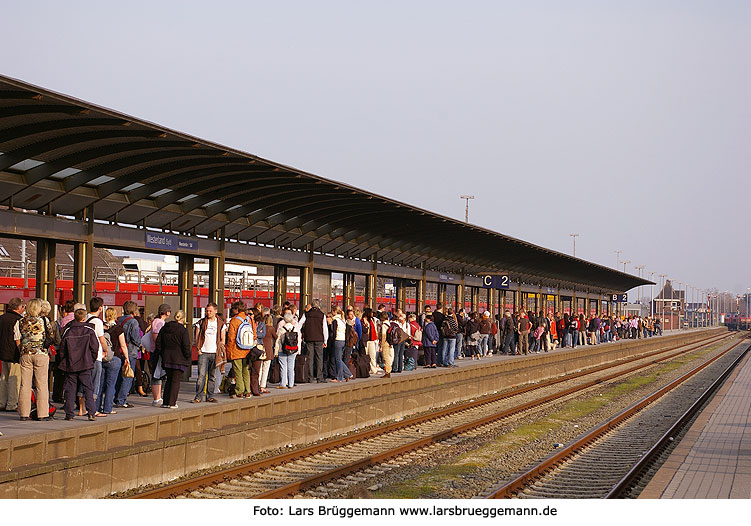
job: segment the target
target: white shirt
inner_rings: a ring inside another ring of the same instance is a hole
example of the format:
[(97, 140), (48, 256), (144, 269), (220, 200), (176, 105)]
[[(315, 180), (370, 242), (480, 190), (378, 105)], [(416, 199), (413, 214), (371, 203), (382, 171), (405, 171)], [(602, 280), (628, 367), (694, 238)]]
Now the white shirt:
[(218, 321), (216, 318), (213, 320), (207, 320), (204, 342), (200, 350), (203, 353), (211, 353), (215, 354), (217, 351), (217, 335)]
[(94, 326), (95, 335), (97, 336), (97, 340), (99, 345), (97, 357), (97, 361), (102, 361), (103, 355), (103, 348), (101, 342), (100, 337), (104, 336), (104, 327), (103, 320), (93, 313), (89, 313), (87, 319), (92, 318), (86, 323), (88, 323)]

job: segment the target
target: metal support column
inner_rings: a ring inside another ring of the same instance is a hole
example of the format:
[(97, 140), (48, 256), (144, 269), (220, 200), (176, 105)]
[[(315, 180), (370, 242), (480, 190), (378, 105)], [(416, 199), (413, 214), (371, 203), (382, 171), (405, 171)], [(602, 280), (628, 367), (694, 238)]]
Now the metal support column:
[(437, 296), (439, 302), (443, 304), (443, 305), (445, 309), (446, 299), (446, 284), (444, 283), (438, 283)]
[[(187, 327), (192, 327), (193, 321), (194, 291), (194, 257), (189, 255), (179, 255), (178, 282), (178, 288), (180, 304), (180, 308), (185, 312), (185, 322)], [(192, 330), (188, 330), (189, 333), (192, 337)]]
[(477, 287), (472, 287), (471, 291), (471, 295), (472, 311), (478, 312), (479, 308), (479, 290), (481, 290)]
[(372, 273), (367, 276), (366, 283), (366, 294), (365, 305), (369, 307), (374, 310), (377, 308), (377, 263), (374, 257), (373, 259), (373, 264)]
[(311, 246), (309, 249), (309, 261), (306, 267), (301, 268), (300, 273), (300, 305), (301, 311), (307, 305), (311, 303), (313, 298), (312, 297), (313, 278), (314, 270), (314, 254)]
[(216, 257), (210, 258), (209, 278), (209, 301), (217, 304), (219, 313), (224, 313), (225, 258), (225, 243), (224, 228), (222, 228), (219, 239), (220, 247), (220, 256)]
[(494, 287), (489, 290), (488, 298), (489, 302), (488, 310), (491, 314), (491, 321), (494, 321), (497, 313), (495, 308), (497, 291)]
[(395, 279), (396, 291), (397, 308), (402, 310), (402, 311), (406, 312), (407, 308), (406, 303), (406, 284), (404, 279), (398, 278), (400, 279)]
[(416, 294), (417, 314), (424, 312), (426, 303), (427, 283), (427, 275), (425, 270), (423, 266), (423, 271), (421, 280), (418, 283)]
[(73, 299), (77, 302), (88, 304), (88, 300), (94, 295), (93, 268), (93, 205), (91, 205), (78, 217), (87, 222), (87, 241), (74, 243), (74, 262)]
[(287, 278), (288, 274), (286, 265), (274, 265), (274, 305), (282, 306), (287, 300)]
[(465, 292), (465, 275), (462, 273), (460, 282), (456, 288), (456, 310), (458, 311), (465, 308), (464, 294)]
[(48, 240), (37, 240), (36, 265), (36, 297), (47, 300), (52, 307), (50, 316), (54, 321), (55, 315), (56, 269), (56, 245), (54, 241)]

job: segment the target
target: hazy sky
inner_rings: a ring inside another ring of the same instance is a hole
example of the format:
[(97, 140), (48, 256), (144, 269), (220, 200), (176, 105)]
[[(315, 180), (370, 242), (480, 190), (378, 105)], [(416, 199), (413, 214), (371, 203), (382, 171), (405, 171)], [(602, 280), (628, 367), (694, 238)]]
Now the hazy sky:
[(742, 291), (751, 286), (751, 263), (746, 216), (751, 213), (749, 170), (751, 158), (751, 1), (623, 1), (353, 2), (68, 2), (3, 2), (3, 30), (0, 34), (0, 69), (2, 73), (270, 159), (460, 219), (465, 209), (459, 194), (475, 194), (470, 206), (470, 222), (559, 251), (571, 253), (571, 233), (578, 233), (576, 256), (614, 267), (617, 248), (633, 274), (635, 264), (697, 286)]

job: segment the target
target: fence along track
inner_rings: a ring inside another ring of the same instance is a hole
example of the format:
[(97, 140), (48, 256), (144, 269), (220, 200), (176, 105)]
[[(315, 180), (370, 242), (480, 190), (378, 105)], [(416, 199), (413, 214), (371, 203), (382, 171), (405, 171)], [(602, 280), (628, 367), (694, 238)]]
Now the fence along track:
[[(174, 497), (213, 487), (220, 487), (241, 477), (245, 482), (258, 481), (263, 490), (253, 498), (275, 498), (289, 495), (404, 454), (409, 451), (448, 439), (452, 436), (571, 394), (577, 391), (657, 363), (727, 338), (731, 335), (715, 335), (691, 344), (687, 348), (666, 356), (660, 356), (686, 346), (680, 345), (662, 349), (617, 362), (603, 365), (550, 380), (514, 389), (478, 400), (463, 403), (433, 412), (317, 444), (279, 455), (163, 486), (133, 495), (129, 498), (165, 498)], [(599, 372), (650, 358), (656, 359), (620, 372), (611, 374), (533, 401), (456, 426), (451, 426), (425, 437), (424, 431), (428, 423), (433, 428), (436, 421), (526, 393)], [(381, 443), (389, 434), (405, 432), (401, 443), (387, 450), (363, 456), (361, 451), (356, 461), (343, 448), (360, 444), (362, 451), (376, 444), (369, 442), (378, 436)], [(329, 460), (321, 461), (319, 456), (336, 450), (343, 459), (334, 465), (328, 465)], [(279, 475), (262, 473), (272, 468), (279, 471)], [(414, 437), (410, 429), (422, 425)], [(293, 482), (285, 484), (285, 479), (298, 478)]]

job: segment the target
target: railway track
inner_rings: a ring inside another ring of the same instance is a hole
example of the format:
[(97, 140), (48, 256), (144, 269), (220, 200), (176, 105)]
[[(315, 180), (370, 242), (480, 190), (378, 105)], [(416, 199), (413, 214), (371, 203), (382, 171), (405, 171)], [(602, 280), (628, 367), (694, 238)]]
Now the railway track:
[[(730, 335), (710, 337), (688, 346), (676, 346), (651, 352), (644, 355), (501, 393), (482, 399), (459, 404), (440, 410), (262, 460), (154, 489), (132, 496), (132, 498), (158, 498), (181, 497), (208, 498), (280, 498), (316, 488), (309, 496), (322, 496), (364, 481), (409, 462), (412, 455), (419, 450), (428, 450), (457, 440), (462, 433), (478, 433), (486, 426), (520, 413), (538, 408), (557, 400), (563, 399), (604, 382), (627, 375), (669, 359), (727, 339)], [(574, 380), (582, 380), (577, 384), (530, 401), (509, 405), (509, 399), (549, 388)], [(627, 364), (637, 364), (623, 369)]]
[(642, 487), (647, 480), (641, 480), (647, 472), (654, 471), (654, 464), (663, 456), (716, 390), (748, 352), (751, 346), (741, 350), (719, 374), (713, 374), (708, 378), (698, 378), (699, 373), (711, 366), (722, 369), (717, 363), (747, 341), (745, 337), (720, 354), (709, 359), (667, 385), (662, 387), (635, 404), (590, 430), (574, 441), (501, 486), (490, 491), (485, 498), (620, 498), (637, 496), (639, 489), (632, 493), (633, 487)]

